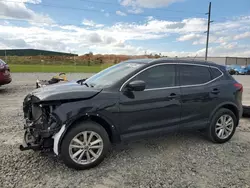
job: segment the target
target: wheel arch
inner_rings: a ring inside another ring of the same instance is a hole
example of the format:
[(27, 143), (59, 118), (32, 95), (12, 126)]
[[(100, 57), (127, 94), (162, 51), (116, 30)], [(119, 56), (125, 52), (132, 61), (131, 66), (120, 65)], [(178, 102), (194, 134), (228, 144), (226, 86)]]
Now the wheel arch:
[(92, 121), (98, 124), (104, 128), (108, 134), (109, 138), (111, 143), (115, 143), (120, 142), (121, 138), (120, 139), (120, 135), (116, 128), (116, 126), (112, 124), (112, 123), (102, 116), (101, 116), (98, 114), (86, 114), (82, 116), (79, 116), (67, 122), (65, 126), (65, 129), (60, 138), (58, 144), (58, 154), (60, 154), (60, 152), (62, 141), (64, 137), (70, 129), (77, 125), (78, 123), (86, 121)]
[(217, 106), (213, 111), (210, 116), (209, 120), (211, 121), (213, 116), (214, 116), (214, 115), (219, 109), (224, 108), (228, 109), (233, 112), (236, 117), (237, 121), (237, 125), (238, 127), (240, 117), (239, 116), (239, 112), (238, 108), (234, 103), (230, 102), (227, 102), (223, 103)]

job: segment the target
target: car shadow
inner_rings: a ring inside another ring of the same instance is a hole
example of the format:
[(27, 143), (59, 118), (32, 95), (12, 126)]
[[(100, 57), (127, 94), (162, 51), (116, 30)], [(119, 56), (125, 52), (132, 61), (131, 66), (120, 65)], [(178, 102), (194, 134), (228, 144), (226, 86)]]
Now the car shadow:
[[(131, 157), (131, 155), (142, 157), (144, 157), (148, 155), (152, 149), (155, 151), (157, 147), (162, 152), (168, 153), (168, 148), (170, 152), (175, 152), (175, 148), (179, 148), (185, 144), (194, 143), (198, 143), (206, 145), (212, 145), (213, 143), (208, 140), (205, 136), (205, 134), (200, 131), (193, 131), (181, 131), (173, 133), (170, 133), (159, 136), (153, 136), (146, 139), (135, 139), (130, 141), (126, 141), (116, 144), (112, 144), (108, 154), (103, 162), (99, 165), (99, 168), (106, 167), (113, 163), (114, 160), (126, 160)], [(51, 150), (51, 152), (41, 152), (41, 155), (49, 158), (47, 165), (58, 166), (60, 169), (62, 165), (72, 172), (72, 169), (67, 168), (64, 164), (60, 157), (56, 157)], [(97, 168), (92, 168), (91, 170), (99, 169)]]
[(160, 147), (166, 145), (171, 147), (171, 145), (181, 144), (182, 142), (183, 141), (188, 140), (192, 142), (196, 141), (199, 142), (209, 143), (209, 141), (206, 137), (205, 133), (201, 132), (203, 131), (197, 131), (187, 130), (185, 131), (181, 131), (170, 133), (169, 133), (158, 135), (151, 136), (147, 138), (138, 139), (134, 139), (129, 141), (125, 141), (121, 143), (112, 145), (112, 149), (118, 152), (121, 150), (128, 149), (132, 147), (134, 146), (132, 145), (146, 145), (144, 146), (156, 145)]
[(4, 94), (8, 93), (8, 89), (7, 88), (3, 88), (3, 86), (0, 86), (0, 94)]

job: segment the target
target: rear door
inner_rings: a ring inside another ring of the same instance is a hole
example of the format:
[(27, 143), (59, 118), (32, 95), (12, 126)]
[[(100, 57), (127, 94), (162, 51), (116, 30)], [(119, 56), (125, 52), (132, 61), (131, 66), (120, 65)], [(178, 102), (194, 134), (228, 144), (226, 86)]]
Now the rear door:
[(210, 115), (212, 111), (216, 105), (216, 99), (219, 92), (216, 91), (217, 88), (212, 86), (212, 78), (209, 66), (202, 65), (186, 64), (179, 64), (178, 66), (179, 78), (179, 82), (181, 90), (181, 101), (182, 105), (181, 116), (180, 128), (184, 128), (201, 127), (206, 126)]
[(137, 75), (128, 82), (136, 80), (141, 80), (145, 81), (146, 85), (146, 89), (143, 91), (134, 91), (126, 92), (126, 90), (122, 90), (120, 93), (120, 104), (119, 102), (121, 122), (122, 125), (120, 130), (123, 138), (127, 138), (131, 136), (137, 136), (141, 135), (154, 133), (176, 127), (180, 120), (180, 88), (176, 86), (177, 82), (176, 73), (176, 65), (172, 64), (160, 64), (149, 68), (142, 72)]

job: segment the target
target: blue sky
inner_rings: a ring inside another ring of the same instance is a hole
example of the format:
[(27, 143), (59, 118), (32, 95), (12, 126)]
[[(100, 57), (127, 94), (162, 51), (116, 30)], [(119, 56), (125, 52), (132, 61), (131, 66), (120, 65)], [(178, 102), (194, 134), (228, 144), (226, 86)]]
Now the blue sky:
[[(209, 1), (205, 0), (0, 0), (0, 48), (36, 48), (40, 49), (61, 51), (82, 54), (90, 52), (97, 53), (130, 54), (159, 53), (170, 56), (204, 56), (206, 36), (204, 32), (206, 30), (207, 14)], [(212, 4), (212, 19), (209, 51), (209, 56), (250, 56), (250, 0), (211, 0)]]

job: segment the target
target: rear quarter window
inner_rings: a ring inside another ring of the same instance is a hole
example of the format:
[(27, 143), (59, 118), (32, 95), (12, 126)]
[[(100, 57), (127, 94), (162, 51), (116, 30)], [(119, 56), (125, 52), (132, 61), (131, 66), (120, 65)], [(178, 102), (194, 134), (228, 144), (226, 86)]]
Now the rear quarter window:
[(228, 70), (227, 71), (226, 66), (221, 66), (219, 67), (218, 68), (218, 69), (211, 67), (210, 67), (211, 69), (210, 70), (211, 74), (213, 77), (214, 78), (212, 79), (217, 78), (213, 76), (216, 76), (219, 74), (214, 74), (216, 69), (218, 71), (222, 74), (218, 76), (224, 75), (221, 77), (220, 78), (220, 79), (227, 80), (235, 80), (233, 76), (231, 75), (230, 74)]
[(212, 67), (211, 67), (210, 71), (211, 69), (211, 73), (212, 79), (214, 79), (219, 77), (223, 74), (222, 73), (219, 69)]

